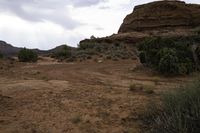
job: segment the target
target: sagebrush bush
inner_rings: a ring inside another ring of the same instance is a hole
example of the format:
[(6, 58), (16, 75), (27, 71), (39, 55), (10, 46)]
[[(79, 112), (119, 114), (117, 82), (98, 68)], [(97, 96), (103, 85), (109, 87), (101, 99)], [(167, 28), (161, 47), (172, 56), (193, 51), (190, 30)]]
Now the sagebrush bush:
[(22, 62), (37, 62), (38, 58), (37, 52), (36, 54), (34, 51), (24, 48), (23, 49), (19, 51), (18, 56), (19, 61)]
[(199, 133), (200, 129), (200, 81), (198, 81), (191, 84), (180, 88), (175, 91), (171, 92), (164, 92), (166, 93), (161, 96), (161, 104), (157, 104), (157, 105), (153, 103), (149, 104), (148, 108), (144, 115), (143, 114), (142, 119), (147, 128), (148, 131), (145, 132), (154, 133)]

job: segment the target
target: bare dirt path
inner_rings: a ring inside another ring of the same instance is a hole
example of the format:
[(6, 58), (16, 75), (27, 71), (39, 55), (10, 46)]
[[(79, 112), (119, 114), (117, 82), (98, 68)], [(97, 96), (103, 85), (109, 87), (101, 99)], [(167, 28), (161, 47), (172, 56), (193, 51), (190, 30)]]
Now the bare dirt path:
[[(185, 77), (171, 79), (169, 78), (161, 78), (147, 71), (139, 70), (133, 72), (132, 69), (136, 66), (137, 62), (128, 60), (115, 62), (109, 61), (101, 63), (90, 62), (80, 63), (57, 63), (53, 60), (44, 59), (36, 64), (25, 64), (21, 63), (13, 64), (11, 63), (10, 67), (2, 68), (0, 71), (1, 76), (0, 79), (0, 133), (120, 133), (139, 132), (138, 124), (133, 121), (128, 121), (130, 114), (134, 114), (132, 119), (137, 119), (137, 112), (144, 110), (145, 104), (151, 98), (156, 97), (157, 93), (165, 88), (173, 87), (185, 81), (187, 81), (191, 78)], [(131, 92), (129, 89), (129, 85), (133, 83), (155, 86), (154, 94), (148, 94), (144, 92)]]

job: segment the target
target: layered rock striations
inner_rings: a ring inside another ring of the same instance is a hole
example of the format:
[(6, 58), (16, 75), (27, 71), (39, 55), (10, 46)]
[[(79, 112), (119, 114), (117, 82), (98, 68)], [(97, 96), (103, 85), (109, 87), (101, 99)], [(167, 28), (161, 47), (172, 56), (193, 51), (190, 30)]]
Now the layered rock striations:
[(140, 32), (144, 31), (157, 30), (164, 30), (185, 29), (192, 29), (196, 27), (200, 26), (200, 5), (194, 4), (186, 4), (185, 2), (179, 1), (156, 1), (158, 2), (154, 2), (142, 5), (136, 6), (131, 14), (127, 15), (124, 21), (119, 30), (119, 33), (123, 33), (139, 31)]

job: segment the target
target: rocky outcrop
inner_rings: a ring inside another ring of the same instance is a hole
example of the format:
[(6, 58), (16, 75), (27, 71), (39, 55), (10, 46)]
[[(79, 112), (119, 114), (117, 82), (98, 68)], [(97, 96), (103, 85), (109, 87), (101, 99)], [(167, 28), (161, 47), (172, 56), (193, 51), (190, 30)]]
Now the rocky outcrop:
[(128, 15), (124, 20), (124, 21), (119, 30), (119, 33), (135, 32), (136, 31), (143, 32), (153, 30), (169, 30), (171, 31), (177, 29), (192, 29), (196, 27), (200, 26), (200, 5), (192, 4), (186, 4), (185, 2), (172, 0), (168, 1), (164, 0), (166, 1), (162, 1), (154, 2), (142, 5), (136, 6), (131, 14)]
[(121, 42), (127, 44), (131, 44), (131, 46), (135, 46), (135, 44), (143, 40), (147, 37), (159, 36), (162, 37), (183, 37), (192, 36), (197, 33), (200, 34), (200, 5), (196, 4), (188, 4), (182, 1), (170, 0), (167, 0), (163, 1), (158, 1), (141, 5), (135, 7), (132, 13), (127, 16), (119, 29), (118, 33), (113, 35), (101, 38), (89, 39), (84, 40), (79, 43), (89, 43), (93, 42), (98, 43), (117, 43)]

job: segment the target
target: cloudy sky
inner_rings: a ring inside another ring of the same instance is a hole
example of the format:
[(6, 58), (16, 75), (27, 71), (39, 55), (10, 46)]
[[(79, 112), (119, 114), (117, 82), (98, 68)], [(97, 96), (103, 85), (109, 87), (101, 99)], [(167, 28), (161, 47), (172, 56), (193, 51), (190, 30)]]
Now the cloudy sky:
[[(153, 0), (0, 0), (0, 39), (12, 44), (15, 46), (31, 48), (49, 49), (62, 44), (67, 44), (71, 46), (77, 46), (77, 45), (81, 39), (88, 38), (92, 35), (98, 37), (107, 36), (117, 32), (123, 20), (126, 15), (132, 12), (134, 6), (140, 4), (150, 2)], [(191, 3), (200, 3), (200, 0), (185, 0), (186, 2)]]

